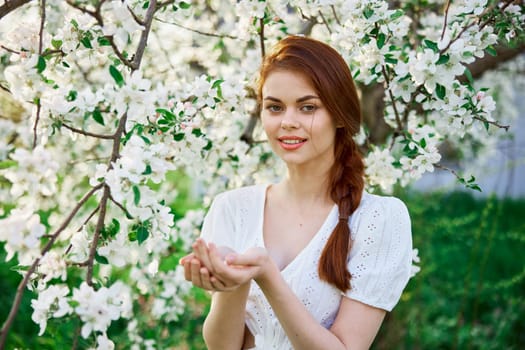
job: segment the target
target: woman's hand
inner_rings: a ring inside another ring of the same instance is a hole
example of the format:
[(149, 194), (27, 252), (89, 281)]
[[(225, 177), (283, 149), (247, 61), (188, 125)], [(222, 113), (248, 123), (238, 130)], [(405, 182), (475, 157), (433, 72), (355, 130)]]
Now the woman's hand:
[(264, 248), (252, 248), (248, 250), (243, 254), (237, 254), (231, 249), (227, 247), (217, 247), (213, 243), (207, 244), (201, 239), (199, 239), (192, 246), (194, 252), (182, 258), (180, 262), (184, 267), (186, 280), (190, 281), (195, 285), (204, 289), (216, 291), (230, 291), (235, 289), (244, 284), (248, 283), (253, 279), (261, 278), (273, 266), (275, 266)]

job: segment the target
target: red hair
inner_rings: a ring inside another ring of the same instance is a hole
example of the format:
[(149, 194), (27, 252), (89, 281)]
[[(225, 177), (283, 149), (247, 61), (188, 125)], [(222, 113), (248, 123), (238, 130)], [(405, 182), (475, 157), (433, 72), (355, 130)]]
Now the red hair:
[(262, 98), (262, 88), (268, 75), (276, 69), (291, 70), (304, 74), (310, 81), (333, 119), (334, 123), (337, 127), (335, 139), (334, 156), (335, 160), (329, 174), (329, 193), (332, 200), (338, 205), (339, 213), (339, 220), (328, 240), (321, 255), (318, 267), (318, 272), (321, 279), (332, 284), (345, 293), (351, 287), (350, 283), (351, 275), (347, 268), (347, 258), (352, 244), (349, 223), (349, 216), (356, 210), (360, 203), (364, 186), (364, 165), (362, 157), (353, 139), (354, 135), (359, 132), (361, 117), (359, 98), (348, 65), (337, 51), (325, 43), (307, 37), (295, 36), (290, 36), (279, 41), (270, 54), (265, 57), (261, 67), (258, 85), (258, 97), (260, 102)]

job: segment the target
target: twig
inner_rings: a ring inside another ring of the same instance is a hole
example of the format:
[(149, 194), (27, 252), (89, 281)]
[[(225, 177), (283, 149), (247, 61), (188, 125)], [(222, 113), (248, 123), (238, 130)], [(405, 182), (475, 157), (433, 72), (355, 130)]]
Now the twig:
[[(466, 25), (459, 33), (456, 37), (449, 42), (446, 47), (441, 50), (440, 49), (440, 54), (442, 54), (448, 50), (453, 43), (460, 39), (464, 32), (465, 33), (470, 27), (474, 26), (475, 22), (473, 22), (469, 25)], [(495, 2), (495, 3), (486, 9), (479, 15), (476, 17), (480, 20), (488, 13), (489, 13), (496, 8), (499, 3), (500, 2)], [(504, 3), (505, 4), (498, 9), (503, 12), (514, 0), (508, 0)], [(488, 18), (487, 20), (479, 25), (479, 30), (483, 29), (492, 19), (493, 18)]]
[(77, 133), (86, 136), (88, 136), (101, 139), (107, 139), (112, 140), (114, 139), (114, 135), (106, 135), (94, 133), (75, 128), (64, 123), (59, 124), (72, 132)]
[(260, 45), (262, 58), (264, 59), (265, 55), (265, 48), (264, 39), (265, 41), (264, 34), (264, 20), (261, 18), (259, 21), (260, 25), (259, 38)]
[[(38, 55), (40, 60), (42, 56), (43, 42), (43, 33), (46, 16), (45, 5), (46, 7), (46, 0), (40, 0), (40, 21), (39, 34)], [(36, 146), (37, 142), (37, 131), (40, 118), (41, 108), (40, 99), (38, 99), (37, 104), (37, 108), (35, 120), (33, 127), (33, 150)]]
[(473, 116), (473, 119), (479, 120), (479, 121), (490, 124), (502, 129), (506, 129), (505, 130), (507, 133), (511, 125), (502, 125), (495, 121), (490, 121), (485, 119), (478, 116)]
[(40, 99), (38, 99), (37, 102), (37, 107), (35, 121), (33, 127), (33, 145), (32, 143), (33, 150), (36, 146), (37, 140), (37, 130), (40, 117), (41, 109)]
[(458, 179), (462, 179), (462, 177), (454, 170), (445, 166), (440, 164), (441, 163), (436, 163), (432, 165), (435, 166), (433, 167), (443, 170), (445, 170), (451, 173)]
[(321, 12), (323, 11), (319, 11), (319, 14), (329, 33), (332, 34), (332, 31), (323, 13)]
[(221, 38), (227, 38), (236, 40), (238, 37), (226, 34), (219, 34), (207, 32), (187, 27), (178, 23), (174, 22), (169, 22), (165, 20), (158, 18), (154, 19), (162, 23), (173, 25), (186, 30), (202, 35), (207, 36)]
[(144, 21), (139, 18), (132, 10), (130, 6), (128, 4), (127, 8), (131, 15), (134, 19), (136, 23), (142, 26), (146, 25), (145, 24)]
[(107, 204), (110, 192), (110, 187), (104, 184), (104, 190), (103, 195), (100, 201), (100, 211), (95, 230), (91, 244), (89, 256), (87, 262), (87, 267), (86, 282), (89, 286), (93, 286), (93, 273), (94, 263), (96, 251), (98, 247), (98, 242), (101, 232), (103, 228), (106, 214)]
[(123, 211), (128, 218), (132, 218), (133, 217), (129, 212), (122, 204), (115, 200), (111, 194), (110, 194), (109, 198), (111, 201), (112, 202)]
[(0, 47), (9, 52), (12, 53), (20, 55), (20, 52), (13, 49), (7, 47), (2, 44), (1, 46), (0, 44)]
[(441, 36), (441, 40), (443, 40), (445, 33), (447, 25), (448, 18), (448, 14), (451, 1), (449, 0), (447, 0), (446, 9), (445, 7), (444, 22)]
[(100, 14), (95, 11), (92, 11), (85, 8), (75, 3), (71, 0), (66, 0), (66, 3), (76, 9), (79, 10), (84, 13), (90, 15), (98, 20), (100, 18)]
[(337, 12), (334, 5), (330, 5), (334, 18), (335, 19), (337, 24), (341, 25), (341, 23), (338, 17)]
[[(80, 232), (85, 225), (87, 224), (100, 208), (100, 205), (98, 205), (86, 219), (83, 223), (77, 230), (76, 232)], [(66, 250), (64, 254), (65, 255), (67, 255), (72, 247), (72, 244), (70, 244)]]
[(99, 184), (91, 189), (88, 193), (85, 194), (73, 209), (65, 220), (55, 232), (42, 250), (41, 252), (41, 256), (35, 259), (33, 263), (18, 286), (16, 294), (8, 316), (0, 332), (0, 350), (4, 349), (8, 333), (20, 306), (23, 293), (29, 281), (30, 276), (33, 274), (40, 261), (50, 249), (63, 230), (69, 225), (71, 221), (80, 209), (95, 192), (102, 188), (103, 184)]

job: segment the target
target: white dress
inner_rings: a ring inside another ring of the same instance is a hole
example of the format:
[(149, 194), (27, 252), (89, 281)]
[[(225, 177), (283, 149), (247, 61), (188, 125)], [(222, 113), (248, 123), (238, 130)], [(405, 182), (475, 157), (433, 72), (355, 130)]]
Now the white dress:
[[(306, 246), (281, 272), (285, 280), (312, 315), (324, 328), (329, 328), (333, 323), (343, 296), (389, 311), (394, 307), (409, 279), (412, 262), (412, 244), (410, 220), (406, 206), (398, 198), (373, 195), (364, 192), (359, 208), (351, 215), (349, 222), (353, 241), (348, 260), (348, 268), (351, 275), (351, 290), (345, 294), (333, 286), (319, 279), (317, 268), (318, 263), (323, 247), (338, 221), (338, 208), (335, 204), (319, 230)], [(204, 221), (202, 235), (205, 241), (230, 247), (240, 253), (251, 247), (257, 246), (264, 247), (263, 232), (263, 220), (267, 185), (256, 185), (225, 192), (215, 198)], [(255, 338), (256, 350), (284, 350), (293, 349), (286, 335), (267, 300), (256, 283), (252, 282), (247, 302), (246, 317), (246, 325)]]

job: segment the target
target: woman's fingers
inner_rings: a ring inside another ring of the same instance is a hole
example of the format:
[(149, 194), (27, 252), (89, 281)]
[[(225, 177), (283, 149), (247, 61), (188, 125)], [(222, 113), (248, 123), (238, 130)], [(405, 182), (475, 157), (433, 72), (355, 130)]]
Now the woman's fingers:
[(208, 268), (213, 274), (213, 269), (209, 256), (208, 248), (207, 244), (200, 238), (196, 240), (192, 246), (195, 256), (200, 260), (202, 264)]

